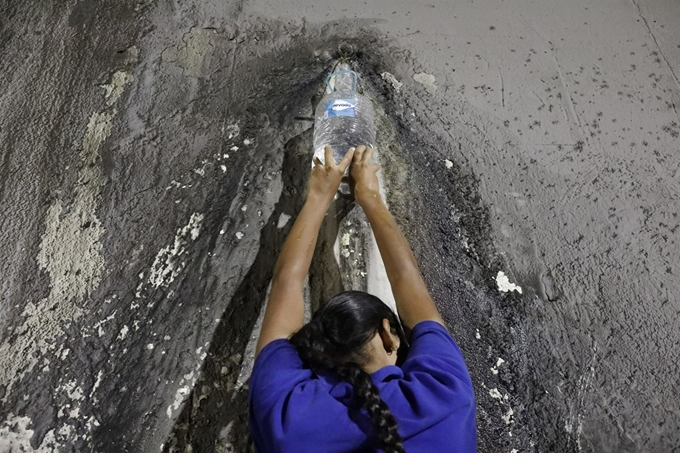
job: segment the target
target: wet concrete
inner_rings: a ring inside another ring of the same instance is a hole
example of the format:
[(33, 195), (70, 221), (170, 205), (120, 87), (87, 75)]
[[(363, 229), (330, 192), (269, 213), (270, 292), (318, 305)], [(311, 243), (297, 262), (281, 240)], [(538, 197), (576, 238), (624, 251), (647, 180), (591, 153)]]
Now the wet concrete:
[[(630, 22), (635, 39), (617, 49), (630, 65), (657, 65), (650, 76), (619, 68), (596, 46), (586, 53), (560, 41), (560, 32), (546, 29), (554, 15), (499, 18), (505, 7), (488, 1), (478, 6), (433, 4), (418, 10), (378, 3), (352, 9), (360, 19), (332, 20), (349, 15), (333, 5), (193, 2), (139, 2), (122, 7), (88, 2), (32, 5), (0, 3), (0, 75), (7, 83), (0, 97), (0, 191), (2, 211), (0, 337), (0, 451), (248, 451), (245, 398), (254, 337), (276, 256), (301, 205), (311, 150), (311, 115), (341, 42), (349, 62), (363, 75), (362, 88), (374, 101), (379, 119), (378, 148), (389, 205), (408, 238), (435, 299), (466, 357), (478, 398), (479, 451), (676, 451), (680, 443), (680, 405), (675, 388), (678, 355), (677, 242), (677, 114), (679, 53), (671, 48), (670, 23), (656, 6), (640, 3), (609, 5), (620, 24)], [(341, 289), (368, 287), (370, 235), (362, 213), (353, 203), (339, 198), (325, 220), (305, 294), (310, 310)], [(570, 9), (572, 30), (583, 16), (603, 27), (600, 42), (613, 46), (617, 33), (597, 7), (587, 13), (575, 2)], [(453, 24), (461, 27), (458, 36), (442, 31)], [(523, 53), (520, 62), (507, 60), (518, 49)]]

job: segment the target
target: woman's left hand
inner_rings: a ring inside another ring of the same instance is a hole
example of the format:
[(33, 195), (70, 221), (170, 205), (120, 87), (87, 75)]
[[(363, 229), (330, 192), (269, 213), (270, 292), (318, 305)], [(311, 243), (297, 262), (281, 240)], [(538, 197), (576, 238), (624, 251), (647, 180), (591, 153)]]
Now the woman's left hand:
[(319, 198), (329, 203), (336, 194), (345, 171), (352, 161), (355, 148), (350, 148), (340, 163), (336, 164), (333, 157), (333, 152), (331, 146), (325, 145), (325, 164), (321, 162), (318, 157), (314, 157), (314, 164), (308, 183), (307, 198)]

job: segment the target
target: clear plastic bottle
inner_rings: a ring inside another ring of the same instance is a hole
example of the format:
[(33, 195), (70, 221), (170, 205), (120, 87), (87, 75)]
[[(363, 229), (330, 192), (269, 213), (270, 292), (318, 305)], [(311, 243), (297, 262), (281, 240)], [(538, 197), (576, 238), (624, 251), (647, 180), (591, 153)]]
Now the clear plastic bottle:
[[(326, 93), (316, 108), (313, 140), (314, 144), (314, 156), (325, 162), (325, 145), (331, 146), (336, 164), (344, 157), (349, 148), (363, 145), (374, 148), (375, 142), (374, 110), (370, 99), (357, 92), (357, 74), (344, 63), (339, 63), (326, 80)], [(350, 195), (348, 175), (349, 175), (349, 166), (338, 189), (344, 195)]]

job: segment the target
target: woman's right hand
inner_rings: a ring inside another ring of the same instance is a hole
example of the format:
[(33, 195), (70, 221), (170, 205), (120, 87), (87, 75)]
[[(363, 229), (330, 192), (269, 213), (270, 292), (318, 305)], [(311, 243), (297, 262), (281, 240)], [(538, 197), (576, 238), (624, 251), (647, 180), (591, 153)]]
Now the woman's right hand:
[(360, 205), (375, 198), (380, 199), (379, 184), (376, 173), (380, 168), (381, 164), (370, 164), (371, 158), (373, 154), (373, 149), (361, 145), (356, 148), (350, 168), (350, 182), (353, 194), (356, 200)]

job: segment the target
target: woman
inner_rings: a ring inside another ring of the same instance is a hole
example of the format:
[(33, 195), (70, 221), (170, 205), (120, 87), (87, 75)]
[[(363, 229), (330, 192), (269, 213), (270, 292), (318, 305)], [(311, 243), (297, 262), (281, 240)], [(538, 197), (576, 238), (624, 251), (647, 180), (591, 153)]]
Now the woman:
[[(258, 453), (295, 452), (472, 452), (476, 450), (475, 403), (472, 385), (462, 354), (448, 332), (429, 294), (408, 244), (381, 198), (376, 173), (381, 165), (370, 165), (372, 150), (361, 146), (349, 150), (339, 165), (334, 162), (330, 146), (325, 148), (325, 166), (316, 158), (308, 184), (306, 201), (287, 238), (275, 267), (270, 294), (257, 347), (257, 355), (250, 383), (250, 424), (252, 436)], [(364, 210), (374, 232), (403, 324), (410, 332), (410, 348), (395, 313), (376, 297), (362, 292), (349, 291), (336, 295), (314, 314), (310, 322), (303, 326), (303, 283), (307, 274), (321, 224), (339, 186), (343, 173), (350, 163), (354, 197)]]

